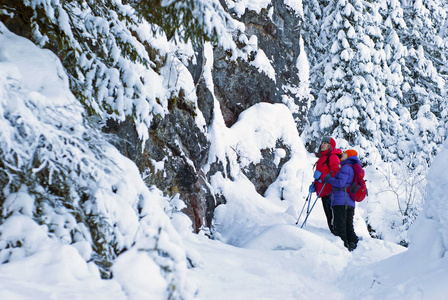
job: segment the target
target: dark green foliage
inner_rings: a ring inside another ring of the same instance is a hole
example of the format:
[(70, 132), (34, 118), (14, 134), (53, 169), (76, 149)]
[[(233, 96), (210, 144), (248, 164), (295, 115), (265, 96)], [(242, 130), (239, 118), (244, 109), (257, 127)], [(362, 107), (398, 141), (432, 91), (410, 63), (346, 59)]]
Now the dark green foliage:
[[(79, 226), (63, 229), (57, 224), (52, 223), (52, 215), (56, 214), (66, 217), (71, 214), (77, 223), (85, 225), (89, 230), (92, 240), (93, 260), (98, 266), (103, 278), (110, 278), (110, 267), (117, 254), (121, 250), (117, 248), (107, 218), (99, 214), (88, 213), (83, 208), (83, 204), (89, 201), (96, 202), (92, 197), (92, 187), (83, 185), (87, 182), (96, 180), (89, 174), (83, 173), (75, 163), (72, 170), (66, 165), (58, 165), (57, 161), (53, 162), (56, 166), (55, 168), (41, 167), (47, 165), (42, 161), (49, 158), (43, 149), (49, 149), (53, 147), (41, 137), (39, 145), (35, 149), (32, 160), (20, 167), (19, 161), (23, 159), (19, 154), (10, 156), (0, 155), (0, 185), (2, 189), (1, 199), (5, 199), (2, 192), (13, 193), (19, 192), (22, 187), (26, 187), (26, 192), (34, 197), (34, 214), (33, 218), (37, 223), (48, 226), (50, 235), (53, 235), (57, 238), (64, 238), (65, 242), (72, 243), (78, 241), (74, 237), (77, 233), (82, 235), (87, 233), (80, 231)], [(11, 215), (0, 214), (0, 224)], [(60, 231), (69, 231), (69, 235), (62, 237)], [(3, 200), (0, 203), (0, 212), (4, 211)], [(77, 143), (73, 140), (66, 140), (67, 143)], [(96, 146), (92, 145), (91, 149), (97, 152)], [(90, 241), (90, 236), (84, 236), (86, 241)], [(10, 157), (17, 158), (12, 161)], [(67, 236), (72, 237), (67, 241)]]
[[(28, 38), (40, 46), (52, 50), (60, 59), (70, 79), (71, 90), (84, 106), (89, 115), (98, 115), (102, 118), (114, 118), (122, 120), (127, 116), (131, 116), (137, 123), (148, 123), (148, 114), (152, 109), (144, 110), (145, 114), (134, 108), (137, 106), (148, 105), (141, 102), (150, 102), (150, 98), (143, 89), (144, 81), (141, 71), (156, 66), (150, 59), (145, 49), (150, 49), (149, 43), (135, 31), (139, 25), (136, 16), (129, 13), (132, 9), (114, 1), (94, 1), (88, 0), (52, 2), (35, 5), (26, 1), (15, 0), (9, 1), (1, 0), (2, 9), (0, 18), (11, 31)], [(127, 102), (132, 104), (123, 105)]]
[(144, 78), (154, 76), (166, 62), (165, 54), (161, 54), (152, 45), (147, 30), (160, 37), (164, 35), (177, 42), (191, 42), (195, 45), (201, 45), (206, 41), (217, 43), (220, 36), (227, 34), (225, 24), (230, 18), (218, 1), (211, 2), (191, 1), (173, 1), (167, 6), (163, 6), (161, 1), (133, 1), (123, 5), (121, 1), (107, 0), (94, 1), (89, 0), (41, 2), (37, 4), (23, 0), (0, 0), (0, 19), (12, 32), (30, 39), (39, 46), (50, 49), (59, 57), (69, 76), (71, 89), (77, 98), (84, 106), (89, 115), (98, 115), (104, 119), (112, 118), (122, 121), (130, 115), (138, 127), (142, 123), (148, 127), (155, 116), (163, 112), (172, 91), (167, 91), (167, 97), (154, 99), (154, 94), (147, 91), (151, 81)]
[(145, 0), (143, 1), (134, 1), (132, 5), (136, 10), (140, 17), (146, 19), (151, 23), (158, 25), (160, 27), (153, 29), (161, 31), (165, 34), (169, 40), (180, 40), (186, 42), (190, 41), (196, 46), (200, 46), (206, 41), (210, 41), (215, 44), (217, 43), (219, 38), (216, 27), (209, 28), (206, 24), (206, 12), (215, 11), (217, 17), (222, 19), (219, 23), (226, 23), (227, 16), (219, 2), (210, 1), (212, 4), (205, 4), (200, 1), (188, 0), (178, 0), (170, 1), (169, 5), (164, 6), (161, 0)]

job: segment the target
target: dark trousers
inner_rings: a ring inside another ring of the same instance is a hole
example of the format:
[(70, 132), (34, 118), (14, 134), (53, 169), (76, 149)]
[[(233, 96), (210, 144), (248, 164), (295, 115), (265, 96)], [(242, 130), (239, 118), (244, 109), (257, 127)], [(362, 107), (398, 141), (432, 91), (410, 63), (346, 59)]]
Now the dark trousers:
[(355, 210), (355, 208), (350, 206), (341, 205), (337, 205), (332, 207), (333, 211), (333, 219), (334, 217), (333, 223), (335, 231), (335, 235), (339, 236), (344, 242), (344, 245), (348, 245), (349, 243), (353, 243), (356, 245), (358, 242), (358, 238), (354, 230), (353, 222)]
[(331, 194), (324, 196), (321, 198), (323, 207), (326, 217), (328, 226), (330, 230), (333, 234), (335, 233), (333, 223), (332, 225), (333, 215), (331, 205)]

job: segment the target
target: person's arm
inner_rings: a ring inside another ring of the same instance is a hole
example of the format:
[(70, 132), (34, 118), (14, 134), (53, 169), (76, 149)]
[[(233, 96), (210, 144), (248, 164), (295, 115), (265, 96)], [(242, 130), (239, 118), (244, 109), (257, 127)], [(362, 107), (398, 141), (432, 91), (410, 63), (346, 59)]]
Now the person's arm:
[(335, 177), (336, 173), (340, 170), (340, 159), (337, 155), (333, 154), (335, 155), (331, 155), (329, 160), (330, 174), (333, 176), (331, 177)]
[[(323, 182), (326, 175), (331, 174), (332, 177), (335, 177), (336, 173), (340, 170), (340, 160), (338, 156), (336, 155), (330, 155), (328, 163), (329, 168), (329, 172), (327, 173), (322, 173), (321, 178), (320, 177), (322, 183)], [(327, 164), (325, 163), (324, 163), (325, 165)]]
[(350, 178), (350, 166), (346, 165), (344, 166), (343, 166), (339, 173), (334, 177), (329, 176), (329, 173), (324, 179), (324, 181), (336, 188), (341, 188), (345, 186)]

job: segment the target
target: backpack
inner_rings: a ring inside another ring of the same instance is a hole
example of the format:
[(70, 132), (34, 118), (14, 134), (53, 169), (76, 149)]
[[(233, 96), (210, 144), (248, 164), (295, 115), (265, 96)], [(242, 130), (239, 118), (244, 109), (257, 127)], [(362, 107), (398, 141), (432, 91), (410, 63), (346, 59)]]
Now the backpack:
[[(324, 163), (325, 164), (327, 165), (330, 170), (330, 163), (329, 165), (330, 156), (334, 154), (329, 154), (331, 155), (326, 155), (327, 157)], [(314, 166), (313, 164), (313, 169), (316, 170), (317, 162), (315, 162)]]
[(349, 187), (345, 187), (347, 192), (354, 201), (359, 202), (363, 201), (368, 194), (365, 179), (364, 181), (364, 176), (365, 172), (361, 166), (362, 165), (356, 164), (353, 165), (349, 164), (353, 168), (354, 172), (354, 176), (353, 181)]
[(329, 162), (331, 155), (337, 155), (335, 154), (331, 154), (330, 152), (329, 156), (328, 154), (325, 162), (327, 165), (330, 170), (330, 166)]
[[(334, 155), (338, 155), (336, 154), (329, 153), (331, 154), (325, 156), (327, 156), (327, 157), (324, 163), (325, 164), (327, 165), (330, 170), (330, 165), (329, 161), (331, 156)], [(317, 162), (316, 162), (313, 167), (315, 170), (316, 166)]]

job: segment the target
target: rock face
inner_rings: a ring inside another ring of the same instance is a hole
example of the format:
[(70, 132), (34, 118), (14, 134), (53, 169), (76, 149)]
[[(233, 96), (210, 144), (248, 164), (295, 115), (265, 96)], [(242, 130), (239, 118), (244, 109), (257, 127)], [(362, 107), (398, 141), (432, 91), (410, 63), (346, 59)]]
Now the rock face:
[[(292, 91), (299, 83), (297, 64), (297, 59), (300, 53), (300, 31), (302, 20), (289, 8), (285, 6), (284, 1), (274, 0), (272, 9), (272, 16), (268, 17), (268, 11), (262, 10), (260, 14), (248, 10), (240, 19), (246, 26), (246, 33), (249, 37), (253, 35), (257, 37), (259, 49), (263, 50), (275, 70), (276, 75), (275, 82), (249, 64), (249, 62), (240, 61), (236, 64), (228, 63), (226, 55), (219, 49), (215, 49), (214, 58), (215, 56), (213, 76), (215, 96), (221, 104), (221, 109), (227, 126), (233, 125), (242, 111), (259, 102), (284, 103), (283, 99), (286, 95), (293, 100), (299, 111), (306, 113), (306, 101), (297, 98)], [(303, 128), (300, 119), (305, 116), (294, 112), (294, 116), (298, 123), (299, 128)]]
[(205, 135), (195, 124), (193, 111), (183, 104), (183, 99), (179, 99), (166, 117), (154, 124), (150, 130), (150, 136), (143, 148), (132, 121), (128, 120), (124, 122), (109, 121), (105, 130), (120, 137), (112, 142), (121, 152), (135, 162), (148, 186), (157, 186), (164, 194), (172, 196), (179, 194), (186, 203), (187, 207), (185, 212), (191, 217), (195, 228), (200, 228), (203, 224), (206, 205), (206, 197), (200, 175), (198, 171), (206, 162), (209, 145)]
[(290, 157), (290, 149), (280, 141), (277, 141), (276, 149), (282, 149), (286, 150), (286, 154), (280, 161), (278, 165), (274, 163), (275, 155), (274, 153), (275, 149), (261, 149), (262, 157), (260, 163), (256, 164), (251, 164), (247, 167), (242, 169), (243, 174), (254, 184), (256, 190), (259, 194), (263, 195), (269, 186), (271, 184), (275, 181), (279, 174), (280, 170), (284, 163), (288, 161)]
[[(214, 102), (213, 96), (219, 101), (222, 114), (227, 126), (231, 126), (237, 121), (239, 114), (256, 103), (265, 102), (287, 104), (293, 113), (300, 133), (304, 126), (308, 100), (299, 98), (294, 92), (300, 83), (298, 74), (297, 61), (300, 51), (300, 31), (302, 20), (280, 0), (273, 0), (269, 18), (267, 10), (262, 10), (260, 14), (248, 11), (239, 18), (246, 26), (246, 34), (250, 36), (255, 35), (258, 40), (258, 48), (264, 51), (276, 73), (275, 81), (244, 60), (231, 61), (226, 52), (219, 48), (214, 49), (213, 73), (214, 95), (205, 85), (201, 77), (202, 71), (202, 49), (197, 49), (197, 64), (188, 66), (197, 87), (198, 107), (205, 119), (207, 127), (212, 123)], [(202, 226), (211, 226), (215, 207), (227, 201), (221, 196), (212, 194), (207, 186), (210, 176), (222, 170), (221, 162), (213, 162), (207, 175), (202, 171), (207, 162), (209, 146), (205, 132), (196, 126), (194, 120), (194, 110), (180, 97), (170, 109), (170, 114), (150, 127), (150, 137), (143, 148), (131, 121), (119, 123), (109, 121), (105, 130), (120, 137), (115, 144), (119, 150), (135, 162), (143, 175), (148, 186), (155, 185), (166, 194), (172, 196), (178, 193), (188, 206), (185, 210), (192, 220), (194, 228), (197, 232)], [(286, 155), (277, 166), (274, 162), (273, 149), (261, 149), (263, 159), (257, 164), (252, 164), (241, 170), (255, 186), (260, 195), (276, 180), (282, 166), (289, 159), (290, 151), (279, 140), (276, 147), (286, 149)], [(286, 96), (290, 103), (285, 103)], [(294, 108), (290, 108), (292, 101)]]

